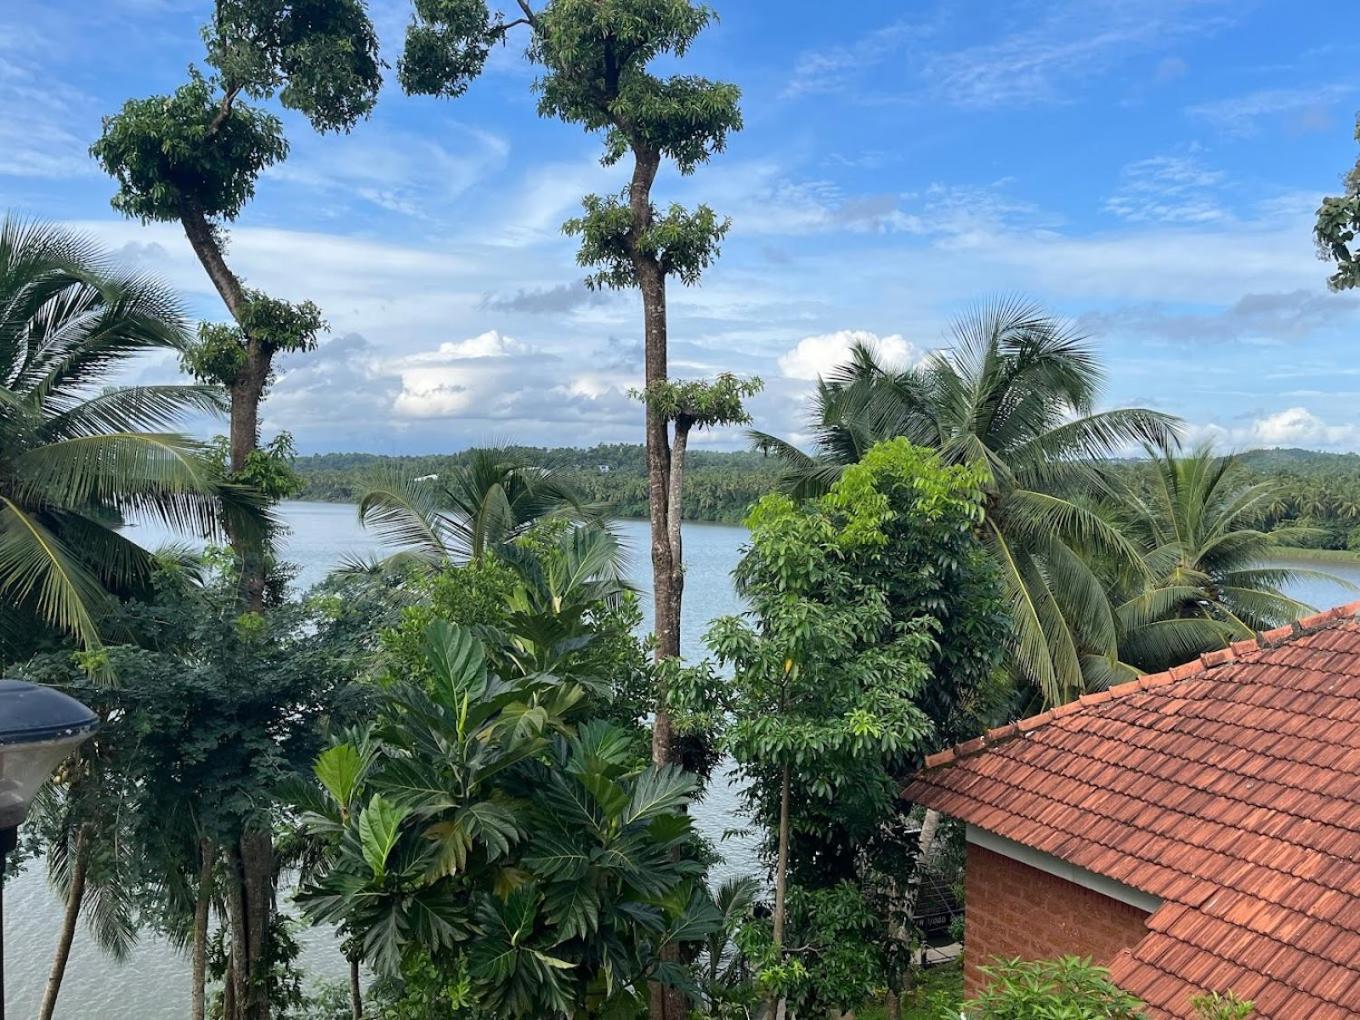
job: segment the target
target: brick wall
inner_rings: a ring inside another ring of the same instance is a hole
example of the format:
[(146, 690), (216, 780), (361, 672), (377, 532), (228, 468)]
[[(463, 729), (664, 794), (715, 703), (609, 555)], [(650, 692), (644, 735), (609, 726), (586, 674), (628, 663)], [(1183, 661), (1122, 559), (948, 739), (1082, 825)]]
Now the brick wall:
[(979, 988), (981, 976), (977, 970), (995, 958), (1049, 959), (1066, 955), (1089, 956), (1099, 965), (1107, 965), (1120, 950), (1134, 946), (1146, 933), (1146, 912), (973, 844), (967, 845), (966, 876), (965, 992), (972, 996)]

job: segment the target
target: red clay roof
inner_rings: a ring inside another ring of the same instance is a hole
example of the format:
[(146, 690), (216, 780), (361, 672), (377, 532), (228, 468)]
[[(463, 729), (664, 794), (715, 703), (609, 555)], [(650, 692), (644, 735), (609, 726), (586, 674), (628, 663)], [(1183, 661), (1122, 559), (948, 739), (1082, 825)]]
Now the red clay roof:
[(1148, 917), (1149, 934), (1110, 965), (1114, 980), (1147, 1002), (1153, 1017), (1191, 1017), (1190, 998), (1208, 990), (1233, 992), (1256, 1003), (1256, 1017), (1320, 1020), (1360, 1017), (1360, 623), (1357, 602), (1264, 634), (1163, 674), (1148, 676), (998, 730), (927, 759), (927, 768), (904, 790), (905, 797), (1160, 898), (1162, 905)]

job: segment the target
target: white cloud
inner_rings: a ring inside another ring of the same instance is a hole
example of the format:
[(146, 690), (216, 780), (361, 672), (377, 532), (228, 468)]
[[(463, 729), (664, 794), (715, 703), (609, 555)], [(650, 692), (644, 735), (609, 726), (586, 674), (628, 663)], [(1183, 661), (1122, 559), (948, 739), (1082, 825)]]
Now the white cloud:
[(783, 93), (790, 98), (808, 94), (844, 92), (873, 101), (885, 101), (881, 91), (863, 87), (863, 78), (874, 68), (890, 60), (913, 76), (904, 94), (890, 98), (915, 100), (925, 98), (959, 107), (980, 109), (1066, 100), (1076, 84), (1103, 73), (1133, 55), (1164, 46), (1177, 39), (1211, 32), (1226, 22), (1221, 8), (1195, 0), (1140, 0), (1136, 2), (1102, 2), (1098, 0), (1069, 0), (1053, 4), (1013, 8), (989, 21), (1002, 30), (986, 42), (950, 46), (950, 39), (975, 35), (986, 22), (964, 20), (946, 6), (943, 16), (917, 23), (903, 19), (844, 44), (802, 55)]
[(880, 363), (887, 368), (900, 370), (916, 364), (924, 357), (924, 352), (898, 334), (881, 337), (873, 332), (861, 330), (841, 330), (833, 333), (805, 337), (786, 353), (778, 358), (778, 367), (785, 378), (799, 380), (814, 381), (847, 362), (852, 347), (856, 344), (866, 345), (877, 353)]
[[(505, 166), (511, 145), (504, 137), (476, 127), (453, 122), (440, 122), (435, 130), (418, 134), (362, 123), (350, 134), (322, 137), (310, 132), (299, 132), (288, 160), (268, 171), (266, 177), (325, 193), (331, 200), (313, 207), (327, 209), (332, 216), (341, 215), (335, 199), (356, 199), (405, 216), (427, 218)], [(449, 139), (453, 149), (434, 139)]]
[(1226, 177), (1222, 172), (1208, 169), (1192, 156), (1175, 156), (1163, 155), (1130, 163), (1122, 172), (1119, 187), (1106, 203), (1107, 210), (1131, 222), (1204, 223), (1223, 219), (1228, 215), (1217, 199)]
[(1295, 131), (1303, 132), (1324, 129), (1330, 121), (1329, 110), (1338, 100), (1353, 93), (1356, 89), (1353, 85), (1336, 83), (1308, 88), (1281, 88), (1257, 90), (1243, 95), (1196, 104), (1188, 108), (1187, 113), (1193, 118), (1208, 122), (1228, 134), (1247, 136), (1254, 135), (1265, 121), (1276, 121)]
[(1329, 422), (1301, 405), (1260, 417), (1244, 425), (1224, 426), (1212, 423), (1196, 425), (1188, 429), (1186, 438), (1192, 442), (1210, 440), (1217, 445), (1240, 449), (1267, 447), (1355, 450), (1360, 447), (1360, 424)]

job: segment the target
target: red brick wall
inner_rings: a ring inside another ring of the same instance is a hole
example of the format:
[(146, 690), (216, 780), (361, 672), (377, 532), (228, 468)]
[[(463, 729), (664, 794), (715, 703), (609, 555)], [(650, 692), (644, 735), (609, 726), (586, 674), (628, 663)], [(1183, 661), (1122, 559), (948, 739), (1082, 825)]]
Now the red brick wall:
[(1107, 965), (1120, 950), (1134, 946), (1146, 933), (1146, 912), (973, 844), (967, 845), (966, 880), (965, 990), (970, 996), (979, 990), (982, 976), (977, 969), (995, 958), (1049, 959), (1066, 955), (1091, 956), (1096, 964)]

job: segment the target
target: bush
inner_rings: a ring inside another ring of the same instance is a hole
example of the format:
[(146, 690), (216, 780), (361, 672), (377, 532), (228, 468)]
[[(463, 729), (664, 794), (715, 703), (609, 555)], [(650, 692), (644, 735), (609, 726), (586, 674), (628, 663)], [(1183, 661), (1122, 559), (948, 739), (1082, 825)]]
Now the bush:
[(1094, 1016), (1114, 1020), (1143, 1020), (1142, 1002), (1112, 983), (1105, 968), (1094, 966), (1090, 959), (1070, 956), (1051, 961), (998, 960), (982, 970), (989, 984), (980, 996), (964, 1004), (962, 1015), (971, 1020), (1088, 1020)]

